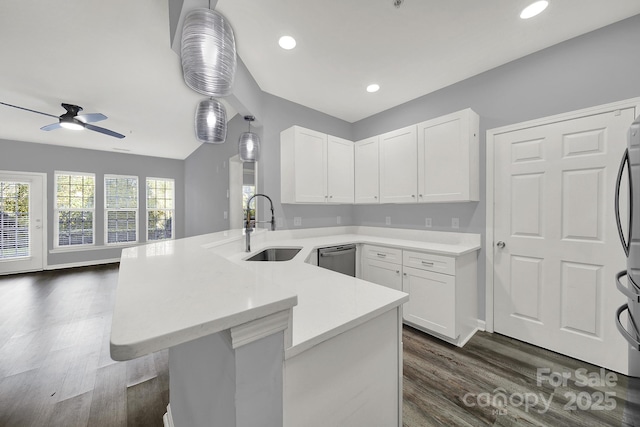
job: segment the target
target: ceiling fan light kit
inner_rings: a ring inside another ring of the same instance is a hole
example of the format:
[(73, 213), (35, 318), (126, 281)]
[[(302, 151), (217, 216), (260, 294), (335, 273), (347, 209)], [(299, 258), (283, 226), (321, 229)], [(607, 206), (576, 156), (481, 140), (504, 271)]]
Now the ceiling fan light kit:
[(226, 110), (223, 104), (214, 98), (210, 98), (200, 102), (196, 110), (195, 121), (195, 127), (197, 140), (202, 143), (219, 144), (224, 143), (226, 139), (227, 129)]
[(62, 103), (61, 105), (67, 112), (58, 116), (6, 103), (0, 101), (0, 105), (3, 105), (43, 115), (59, 119), (58, 122), (39, 128), (44, 131), (50, 131), (61, 128), (76, 130), (86, 129), (121, 139), (126, 136), (108, 129), (89, 124), (91, 123), (106, 120), (108, 117), (101, 113), (79, 114), (84, 109), (77, 105)]

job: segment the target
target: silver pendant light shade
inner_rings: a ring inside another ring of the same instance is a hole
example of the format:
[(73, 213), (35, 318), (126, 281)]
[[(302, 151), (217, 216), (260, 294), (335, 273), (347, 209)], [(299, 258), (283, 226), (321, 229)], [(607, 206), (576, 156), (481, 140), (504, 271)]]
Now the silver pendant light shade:
[(188, 13), (184, 20), (181, 49), (181, 56), (184, 79), (187, 85), (195, 91), (204, 95), (216, 97), (223, 97), (231, 94), (237, 62), (235, 40), (232, 28), (226, 18), (214, 10), (199, 8)]
[(261, 145), (259, 136), (257, 134), (250, 131), (251, 122), (256, 119), (252, 116), (245, 116), (244, 119), (249, 122), (249, 131), (241, 134), (239, 140), (239, 153), (240, 159), (244, 162), (255, 162), (259, 160), (260, 154)]
[(223, 104), (215, 99), (211, 98), (201, 101), (198, 105), (195, 117), (195, 128), (198, 141), (205, 143), (220, 144), (224, 143), (226, 139), (227, 129), (226, 110)]

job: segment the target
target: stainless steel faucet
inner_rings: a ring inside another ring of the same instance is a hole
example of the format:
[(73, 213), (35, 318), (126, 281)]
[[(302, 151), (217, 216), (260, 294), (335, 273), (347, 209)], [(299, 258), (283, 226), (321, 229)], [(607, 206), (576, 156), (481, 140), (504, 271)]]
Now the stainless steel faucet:
[(255, 221), (255, 224), (261, 223), (265, 223), (270, 222), (271, 226), (271, 231), (275, 231), (275, 219), (274, 212), (273, 203), (270, 197), (264, 194), (256, 194), (249, 198), (247, 205), (247, 215), (245, 223), (246, 247), (246, 252), (250, 252), (250, 233), (254, 230), (251, 226), (250, 208), (250, 204), (253, 199), (259, 196), (265, 197), (270, 203), (271, 217), (271, 221)]

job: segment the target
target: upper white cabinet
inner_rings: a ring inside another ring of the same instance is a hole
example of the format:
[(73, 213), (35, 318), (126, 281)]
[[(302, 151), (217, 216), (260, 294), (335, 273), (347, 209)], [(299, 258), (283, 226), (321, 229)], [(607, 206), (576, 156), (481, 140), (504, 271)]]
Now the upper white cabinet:
[(350, 204), (354, 203), (354, 142), (329, 135), (327, 145), (327, 171), (328, 203), (337, 203)]
[(294, 126), (281, 132), (281, 203), (353, 203), (354, 179), (354, 170), (353, 165), (354, 159), (353, 142), (297, 126)]
[(353, 143), (349, 141), (297, 126), (281, 131), (281, 181), (282, 203), (336, 203), (349, 204), (463, 202), (479, 201), (479, 116), (470, 108)]
[(355, 187), (354, 202), (357, 204), (370, 203), (379, 203), (379, 139), (376, 135), (375, 137), (355, 142)]
[(461, 111), (420, 123), (417, 128), (418, 188), (418, 202), (446, 202), (479, 201), (479, 116), (469, 108)]
[(413, 125), (380, 135), (379, 140), (380, 203), (415, 203), (417, 199), (417, 164), (416, 160), (417, 148), (417, 125)]

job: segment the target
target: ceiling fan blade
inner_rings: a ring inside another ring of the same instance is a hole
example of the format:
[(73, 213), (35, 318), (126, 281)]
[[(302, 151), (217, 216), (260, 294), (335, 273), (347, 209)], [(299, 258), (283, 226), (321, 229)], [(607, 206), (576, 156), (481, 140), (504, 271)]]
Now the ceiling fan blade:
[(61, 126), (59, 122), (58, 122), (39, 128), (44, 131), (49, 131), (61, 128)]
[(89, 124), (86, 124), (85, 127), (87, 129), (101, 133), (121, 139), (125, 137), (125, 136), (116, 132), (100, 127)]
[(80, 114), (74, 117), (76, 117), (76, 118), (84, 123), (92, 123), (104, 120), (108, 119), (106, 118), (108, 117), (103, 114), (99, 113), (91, 113), (87, 114)]
[(2, 102), (0, 102), (0, 104), (11, 107), (27, 111), (43, 115), (51, 117), (58, 118), (58, 116), (30, 109), (14, 105)]

